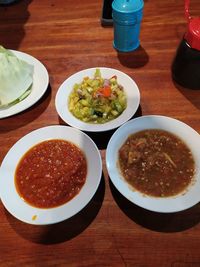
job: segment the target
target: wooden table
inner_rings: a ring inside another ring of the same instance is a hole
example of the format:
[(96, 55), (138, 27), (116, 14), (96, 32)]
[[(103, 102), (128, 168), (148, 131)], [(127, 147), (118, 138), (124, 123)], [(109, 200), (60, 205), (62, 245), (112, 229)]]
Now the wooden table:
[[(141, 46), (137, 51), (129, 53), (119, 53), (112, 47), (113, 35), (113, 27), (104, 28), (100, 24), (102, 1), (98, 0), (72, 1), (56, 0), (21, 0), (15, 4), (5, 7), (0, 6), (0, 44), (7, 48), (23, 51), (39, 59), (46, 67), (49, 73), (50, 83), (48, 90), (40, 101), (27, 110), (12, 117), (0, 120), (0, 162), (14, 143), (26, 134), (35, 129), (48, 125), (65, 124), (57, 115), (54, 102), (56, 93), (60, 84), (70, 75), (82, 69), (99, 66), (112, 67), (120, 70), (131, 76), (139, 86), (141, 94), (140, 106), (135, 116), (154, 114), (166, 115), (181, 120), (200, 132), (200, 91), (182, 88), (173, 83), (170, 68), (178, 45), (186, 29), (186, 21), (184, 17), (184, 4), (182, 0), (167, 0), (162, 1), (152, 0), (145, 0), (144, 13), (141, 29)], [(109, 180), (105, 164), (105, 150), (109, 139), (112, 133), (91, 134), (100, 149), (103, 161), (103, 176), (97, 192), (92, 200), (81, 212), (70, 219), (58, 224), (49, 226), (35, 226), (26, 224), (16, 219), (6, 211), (0, 203), (0, 266), (121, 266), (146, 267), (200, 267), (200, 208), (199, 204), (183, 212), (168, 214), (163, 214), (147, 211), (132, 204), (122, 197)], [(191, 12), (193, 16), (200, 16), (200, 0), (192, 0), (191, 5)]]

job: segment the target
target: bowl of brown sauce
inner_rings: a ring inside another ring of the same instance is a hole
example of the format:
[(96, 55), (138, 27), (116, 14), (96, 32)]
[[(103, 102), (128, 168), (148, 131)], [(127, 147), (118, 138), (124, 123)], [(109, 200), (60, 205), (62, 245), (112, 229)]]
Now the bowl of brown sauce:
[(112, 136), (108, 144), (106, 155), (106, 162), (109, 175), (111, 180), (120, 193), (132, 202), (148, 210), (160, 212), (174, 212), (186, 209), (198, 203), (200, 199), (199, 193), (200, 187), (200, 157), (199, 153), (200, 145), (200, 137), (198, 133), (188, 125), (176, 119), (164, 116), (150, 115), (137, 118), (129, 121), (119, 128)]
[(7, 210), (14, 216), (20, 220), (29, 224), (46, 225), (60, 222), (69, 218), (76, 214), (87, 205), (95, 193), (99, 185), (102, 173), (102, 166), (101, 157), (98, 148), (89, 136), (77, 129), (67, 126), (54, 125), (41, 128), (33, 131), (18, 140), (8, 152), (3, 161), (0, 170), (0, 194), (1, 200)]

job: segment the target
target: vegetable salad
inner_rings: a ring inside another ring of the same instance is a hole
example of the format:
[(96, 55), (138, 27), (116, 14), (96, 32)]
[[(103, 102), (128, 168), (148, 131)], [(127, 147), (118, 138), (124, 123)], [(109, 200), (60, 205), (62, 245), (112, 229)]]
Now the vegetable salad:
[(114, 76), (106, 79), (102, 77), (100, 70), (96, 69), (95, 73), (93, 78), (84, 77), (81, 83), (77, 83), (73, 86), (73, 90), (69, 97), (69, 104), (68, 102), (70, 112), (77, 118), (85, 122), (96, 123), (104, 123), (114, 119), (120, 115), (125, 109), (127, 104), (127, 99), (123, 88), (119, 83), (118, 85), (117, 76)]

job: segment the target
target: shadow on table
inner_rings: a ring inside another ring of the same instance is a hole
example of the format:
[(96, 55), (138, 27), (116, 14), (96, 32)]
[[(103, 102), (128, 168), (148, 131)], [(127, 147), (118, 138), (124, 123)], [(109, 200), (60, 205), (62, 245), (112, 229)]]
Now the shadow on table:
[(50, 84), (49, 84), (47, 89), (45, 93), (39, 101), (32, 106), (26, 110), (21, 112), (18, 114), (6, 118), (0, 119), (0, 136), (1, 134), (2, 133), (9, 132), (24, 126), (25, 125), (29, 124), (32, 120), (33, 121), (43, 113), (47, 108), (51, 100), (51, 92), (52, 90)]
[(178, 84), (173, 80), (172, 80), (174, 84), (174, 85), (184, 97), (188, 99), (196, 108), (200, 109), (200, 88), (198, 89), (191, 89), (183, 87)]
[(134, 204), (125, 198), (114, 186), (111, 181), (109, 181), (112, 194), (116, 202), (122, 211), (132, 220), (136, 223), (144, 227), (154, 231), (167, 233), (174, 232), (178, 232), (186, 230), (194, 226), (200, 222), (200, 209), (199, 205), (195, 205), (195, 206), (187, 210), (179, 212), (173, 213), (162, 213), (152, 212), (142, 208)]
[(1, 27), (9, 29), (7, 31), (8, 34), (1, 34), (0, 37), (0, 44), (6, 48), (11, 49), (18, 50), (19, 46), (25, 35), (25, 33), (24, 26), (30, 15), (28, 9), (28, 5), (34, 0), (20, 0), (8, 5), (0, 5), (0, 21)]
[(123, 66), (125, 66), (129, 68), (138, 68), (142, 67), (148, 63), (149, 59), (149, 57), (144, 48), (140, 45), (136, 50), (129, 52), (118, 52), (118, 58), (120, 62)]
[[(94, 142), (100, 150), (102, 149), (106, 149), (108, 143), (111, 137), (117, 129), (112, 129), (114, 130), (111, 130), (103, 132), (88, 132), (84, 131)], [(136, 112), (132, 117), (131, 119), (142, 116), (142, 110), (140, 104)], [(59, 124), (62, 125), (66, 125), (66, 124), (59, 116)]]
[(45, 226), (41, 226), (31, 225), (19, 221), (11, 215), (5, 210), (8, 220), (11, 226), (15, 231), (18, 234), (22, 237), (30, 241), (35, 243), (48, 244), (54, 244), (64, 242), (73, 238), (80, 234), (82, 232), (90, 225), (97, 215), (101, 207), (104, 198), (105, 190), (105, 181), (103, 175), (102, 176), (101, 181), (97, 191), (88, 205), (77, 214), (70, 218), (62, 222), (55, 224)]

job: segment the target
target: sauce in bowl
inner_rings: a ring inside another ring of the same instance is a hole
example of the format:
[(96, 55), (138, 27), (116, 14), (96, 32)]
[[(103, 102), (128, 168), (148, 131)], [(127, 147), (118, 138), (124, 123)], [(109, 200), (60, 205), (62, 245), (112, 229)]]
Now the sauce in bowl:
[(15, 172), (15, 185), (18, 193), (24, 200), (26, 202), (33, 206), (40, 208), (50, 208), (59, 206), (69, 201), (78, 194), (86, 181), (87, 169), (87, 162), (84, 153), (74, 144), (65, 140), (57, 139), (51, 139), (53, 140), (44, 141), (36, 145), (26, 152), (19, 162)]
[(182, 192), (184, 192), (191, 182), (194, 176), (195, 170), (195, 164), (193, 156), (187, 145), (178, 137), (166, 131), (155, 129), (144, 130), (131, 135), (128, 138), (119, 150), (119, 164), (121, 172), (126, 181), (135, 189), (147, 195), (158, 197), (167, 197), (176, 195)]

